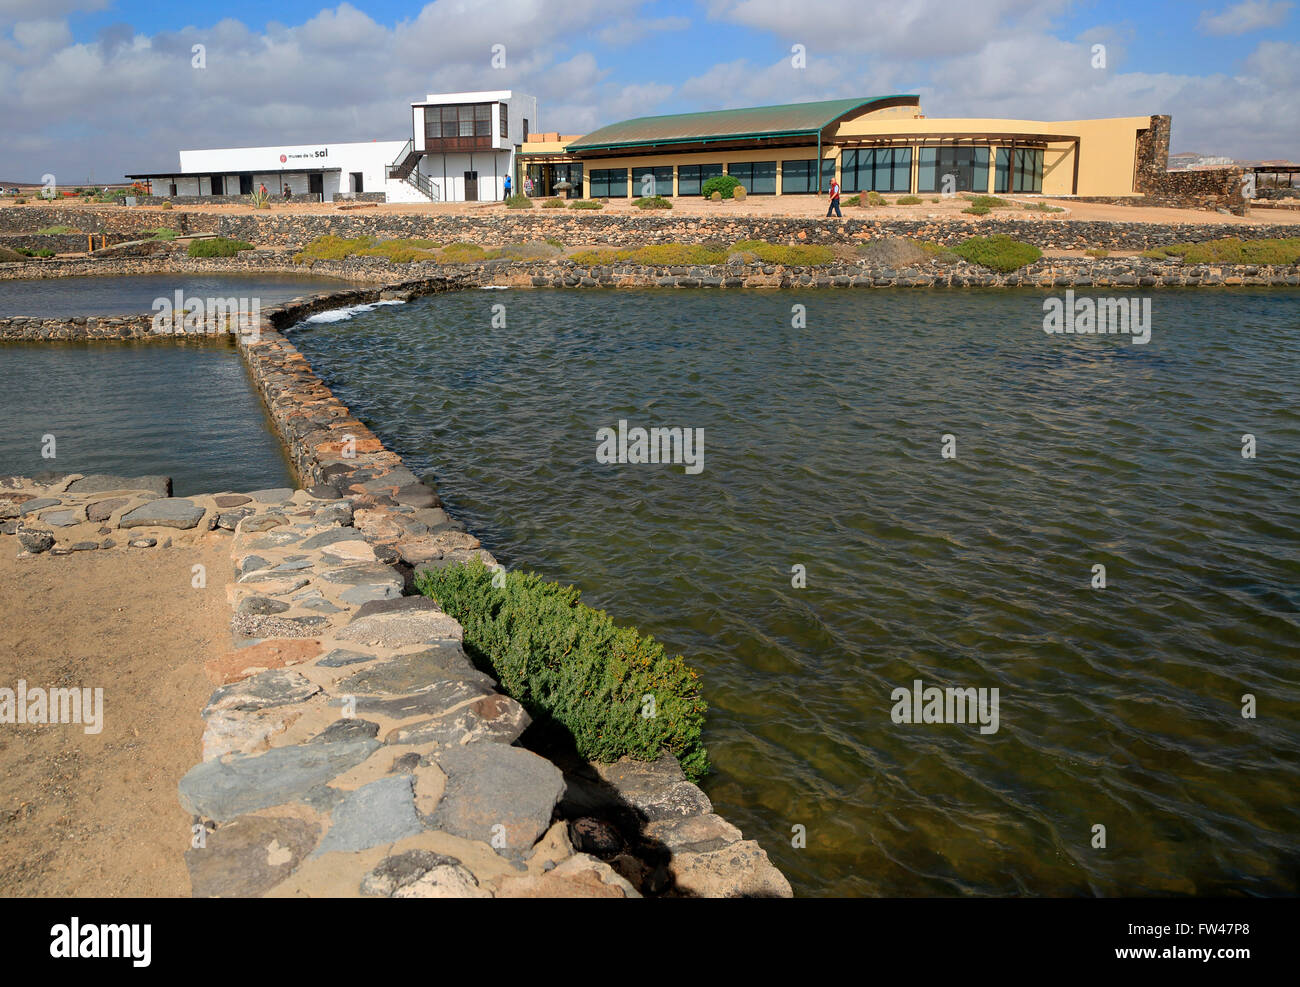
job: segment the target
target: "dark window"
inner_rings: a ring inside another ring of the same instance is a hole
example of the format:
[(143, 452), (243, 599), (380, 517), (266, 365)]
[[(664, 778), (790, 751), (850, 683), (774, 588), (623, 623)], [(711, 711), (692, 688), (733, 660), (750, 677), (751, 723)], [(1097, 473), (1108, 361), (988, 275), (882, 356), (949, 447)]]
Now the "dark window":
[(841, 159), (842, 188), (846, 191), (910, 192), (912, 153), (911, 148), (845, 149)]
[(691, 196), (700, 195), (703, 183), (712, 177), (723, 175), (722, 164), (687, 165), (678, 165), (678, 196)]
[(473, 108), (475, 127), (472, 135), (480, 137), (491, 137), (491, 104), (477, 104)]
[(239, 176), (240, 190), (240, 194), (245, 196), (253, 193), (253, 179), (251, 174), (242, 174)]
[(1013, 191), (1018, 192), (1041, 193), (1042, 185), (1044, 153), (1042, 149), (1019, 149), (1015, 150), (1015, 165), (1013, 173)]
[(728, 165), (728, 174), (738, 179), (749, 194), (776, 194), (776, 161), (766, 161), (764, 162), (736, 162)]
[(211, 187), (212, 195), (224, 195), (224, 181), (223, 176), (212, 176), (211, 183)]
[(522, 118), (522, 138), (523, 142), (527, 141), (529, 134), (529, 120), (526, 118)]
[(659, 167), (634, 167), (632, 171), (633, 192), (635, 196), (673, 196), (673, 171), (672, 166), (661, 166)]
[(625, 168), (617, 169), (592, 169), (590, 173), (590, 196), (594, 198), (615, 197), (627, 197), (627, 173)]
[(989, 148), (985, 147), (942, 146), (935, 148), (922, 148), (919, 153), (918, 192), (949, 192), (972, 191), (986, 194), (988, 187)]
[(501, 138), (508, 139), (509, 135), (508, 126), (508, 106), (504, 103), (499, 104), (500, 123), (499, 128)]
[[(804, 160), (787, 160), (782, 162), (782, 194), (796, 194), (813, 193), (818, 191), (817, 175), (813, 158)], [(834, 175), (834, 159), (822, 159), (821, 190), (826, 192)]]
[(1010, 161), (1011, 153), (1009, 148), (998, 148), (995, 157), (994, 193), (1006, 193), (1010, 191)]
[(456, 137), (459, 133), (458, 116), (458, 108), (454, 106), (441, 107), (440, 113), (442, 125), (441, 130), (441, 136), (444, 138)]

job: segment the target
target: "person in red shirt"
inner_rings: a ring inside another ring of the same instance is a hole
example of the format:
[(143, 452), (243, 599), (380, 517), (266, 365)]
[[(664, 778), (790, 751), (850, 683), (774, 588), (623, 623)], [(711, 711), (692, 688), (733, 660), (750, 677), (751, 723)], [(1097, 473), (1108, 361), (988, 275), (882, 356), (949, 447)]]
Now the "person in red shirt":
[(830, 197), (830, 201), (827, 213), (827, 217), (831, 216), (832, 212), (838, 217), (843, 218), (840, 208), (840, 183), (834, 178), (832, 178), (829, 191)]

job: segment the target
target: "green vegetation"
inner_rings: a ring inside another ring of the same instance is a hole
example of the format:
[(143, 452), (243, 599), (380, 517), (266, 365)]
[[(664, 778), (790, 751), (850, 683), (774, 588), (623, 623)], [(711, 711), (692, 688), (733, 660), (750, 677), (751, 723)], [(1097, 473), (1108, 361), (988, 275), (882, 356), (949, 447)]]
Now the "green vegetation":
[(861, 200), (861, 205), (870, 207), (887, 206), (890, 204), (877, 191), (871, 190), (862, 193)]
[(165, 210), (170, 210), (173, 208), (173, 204), (169, 201), (165, 201), (161, 203), (161, 208)]
[(1200, 264), (1256, 264), (1289, 265), (1300, 263), (1300, 238), (1244, 240), (1237, 238), (1223, 238), (1217, 240), (1194, 243), (1176, 244), (1148, 249), (1141, 256), (1153, 259), (1181, 258), (1185, 263)]
[(1026, 203), (1022, 205), (1025, 210), (1049, 213), (1056, 213), (1065, 212), (1064, 208), (1053, 206), (1045, 202), (1038, 202), (1034, 203)]
[(194, 240), (189, 245), (187, 253), (189, 257), (201, 258), (208, 257), (234, 257), (241, 251), (254, 249), (252, 245), (244, 241), (220, 237), (210, 239)]
[(962, 210), (962, 213), (976, 215), (987, 215), (990, 211), (990, 207), (983, 205), (974, 205)]
[(707, 198), (714, 198), (714, 192), (720, 193), (720, 198), (729, 199), (733, 197), (735, 188), (741, 184), (738, 178), (730, 175), (719, 175), (711, 177), (704, 182), (701, 188), (702, 195)]
[(319, 260), (341, 260), (351, 256), (381, 257), (395, 264), (438, 259), (433, 252), (438, 245), (435, 241), (424, 239), (395, 239), (379, 241), (369, 235), (350, 239), (327, 235), (315, 239), (294, 255), (294, 263), (301, 263)]
[(919, 246), (927, 254), (933, 262), (941, 264), (950, 264), (958, 262), (962, 259), (951, 247), (931, 241), (920, 241)]
[(59, 235), (79, 232), (71, 227), (64, 225), (45, 227), (36, 231), (36, 235)]
[(553, 237), (549, 237), (544, 241), (548, 244), (558, 249), (562, 249), (564, 245), (558, 238)]
[(457, 241), (444, 246), (440, 259), (449, 263), (466, 263), (491, 259), (498, 256), (497, 252), (489, 252), (479, 245), (467, 242)]
[(994, 196), (984, 195), (966, 196), (972, 207), (985, 207), (988, 209), (1010, 207), (1012, 204), (1006, 200)]
[(987, 237), (972, 237), (953, 248), (953, 252), (970, 263), (1005, 273), (1016, 270), (1040, 259), (1042, 254), (1039, 248), (1004, 235)]
[(574, 200), (569, 203), (568, 209), (582, 209), (597, 210), (603, 208), (603, 203), (598, 200)]
[(895, 202), (896, 205), (914, 205), (921, 204), (923, 200), (920, 197), (911, 195), (905, 195), (898, 198)]
[(843, 200), (843, 206), (858, 206), (861, 201), (861, 195), (855, 195)]
[(254, 209), (270, 209), (269, 192), (263, 192), (260, 187), (250, 195), (250, 202)]
[(667, 199), (662, 196), (656, 195), (655, 196), (641, 197), (637, 199), (633, 200), (633, 204), (639, 208), (643, 209), (672, 209), (672, 203)]
[(514, 193), (505, 200), (506, 207), (512, 209), (531, 209), (535, 207), (532, 198), (521, 193)]
[(179, 232), (173, 229), (165, 227), (161, 227), (150, 230), (145, 230), (141, 232), (151, 239), (169, 241), (174, 240), (179, 236)]
[[(543, 730), (563, 729), (584, 758), (610, 763), (625, 755), (644, 762), (657, 759), (665, 750), (677, 757), (687, 777), (696, 781), (708, 772), (708, 757), (700, 739), (706, 705), (701, 697), (698, 674), (679, 657), (669, 657), (661, 644), (631, 628), (618, 627), (607, 614), (580, 603), (577, 588), (544, 581), (535, 573), (508, 573), (501, 588), (493, 585), (493, 571), (477, 560), (468, 565), (453, 565), (419, 574), (417, 588), (463, 625), (466, 651), (489, 665), (506, 693), (520, 702)], [(650, 696), (654, 698), (653, 716), (642, 715)]]
[(764, 262), (789, 266), (817, 266), (832, 262), (836, 258), (831, 248), (817, 245), (783, 245), (748, 239), (727, 247), (718, 247), (695, 244), (657, 244), (634, 248), (597, 248), (577, 252), (569, 257), (574, 263), (586, 266), (628, 263), (646, 266), (675, 266), (724, 264), (732, 253), (751, 254), (753, 258)]
[(1085, 251), (1085, 254), (1090, 257), (1097, 258), (1104, 258), (1109, 256), (1109, 250), (1102, 248), (1093, 248)]
[(548, 241), (535, 241), (508, 245), (502, 247), (494, 253), (496, 257), (515, 261), (527, 261), (548, 259), (557, 255), (561, 252), (561, 248), (557, 241), (554, 245)]
[(55, 257), (55, 251), (47, 248), (36, 249), (28, 248), (17, 248), (17, 253), (27, 257), (44, 258)]
[(565, 200), (557, 197), (545, 199), (542, 203), (542, 208), (565, 208)]

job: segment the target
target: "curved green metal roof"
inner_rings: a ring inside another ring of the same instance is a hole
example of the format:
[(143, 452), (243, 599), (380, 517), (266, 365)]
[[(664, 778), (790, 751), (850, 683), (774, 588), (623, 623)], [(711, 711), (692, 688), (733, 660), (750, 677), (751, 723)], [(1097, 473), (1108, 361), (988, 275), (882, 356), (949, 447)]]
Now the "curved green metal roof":
[(852, 98), (636, 118), (608, 125), (586, 135), (567, 146), (567, 150), (575, 151), (676, 143), (764, 138), (814, 134), (844, 116), (877, 103), (919, 101), (919, 96), (911, 94), (864, 98)]

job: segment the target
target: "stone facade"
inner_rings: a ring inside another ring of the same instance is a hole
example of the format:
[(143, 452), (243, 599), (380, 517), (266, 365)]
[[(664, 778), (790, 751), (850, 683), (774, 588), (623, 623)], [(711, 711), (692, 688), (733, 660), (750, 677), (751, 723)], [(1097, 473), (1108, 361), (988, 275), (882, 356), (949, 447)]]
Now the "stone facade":
[(1151, 127), (1138, 133), (1136, 156), (1135, 189), (1145, 194), (1136, 204), (1185, 208), (1225, 209), (1236, 215), (1246, 215), (1248, 201), (1243, 194), (1244, 169), (1235, 167), (1179, 172), (1168, 172), (1168, 165), (1171, 119), (1170, 115), (1153, 115), (1150, 119)]

